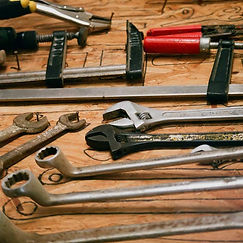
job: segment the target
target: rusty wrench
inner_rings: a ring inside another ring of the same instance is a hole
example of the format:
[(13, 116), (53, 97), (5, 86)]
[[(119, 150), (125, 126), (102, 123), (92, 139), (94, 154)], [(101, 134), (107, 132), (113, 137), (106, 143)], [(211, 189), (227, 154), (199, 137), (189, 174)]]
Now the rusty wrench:
[(186, 110), (170, 111), (162, 110), (158, 110), (142, 106), (132, 102), (128, 101), (124, 101), (117, 103), (106, 110), (103, 115), (104, 120), (114, 119), (117, 118), (122, 117), (124, 118), (108, 123), (120, 128), (134, 128), (138, 130), (144, 131), (156, 125), (162, 124), (166, 124), (184, 122), (207, 121), (222, 121), (243, 120), (243, 107), (232, 107), (222, 108), (204, 109)]
[(5, 129), (0, 131), (0, 144), (8, 140), (10, 140), (18, 135), (25, 133), (27, 134), (31, 134), (38, 133), (43, 131), (48, 127), (49, 123), (46, 117), (44, 116), (39, 119), (36, 120), (38, 121), (31, 121), (31, 118), (32, 120), (34, 114), (32, 113), (25, 113), (19, 115), (14, 118), (13, 123), (12, 125)]
[[(13, 198), (20, 197), (28, 197), (40, 205), (45, 206), (65, 205), (68, 204), (88, 202), (100, 202), (114, 200), (133, 198), (146, 197), (160, 195), (164, 195), (191, 192), (205, 191), (229, 189), (243, 188), (243, 177), (229, 177), (218, 179), (191, 181), (186, 181), (175, 183), (171, 183), (165, 184), (165, 183), (146, 186), (122, 188), (118, 188), (84, 192), (75, 192), (63, 194), (54, 194), (48, 193), (38, 179), (28, 170), (20, 170), (8, 175), (2, 179), (2, 189), (6, 196)], [(21, 185), (17, 184), (22, 181)]]
[(70, 231), (39, 235), (41, 234), (27, 232), (23, 231), (16, 226), (0, 211), (0, 237), (2, 243), (30, 243), (28, 242), (37, 243), (56, 243), (60, 242), (71, 243), (77, 242), (81, 243), (96, 242), (111, 242), (153, 238), (164, 236), (185, 234), (190, 233), (215, 231), (222, 230), (243, 228), (243, 212), (225, 214), (209, 216), (198, 217), (175, 220), (156, 222), (127, 225), (121, 225), (74, 231)]
[(16, 148), (1, 156), (0, 157), (0, 173), (2, 173), (4, 169), (6, 169), (10, 167), (39, 149), (44, 146), (48, 143), (52, 141), (59, 136), (63, 135), (65, 132), (72, 131), (77, 131), (84, 127), (86, 123), (84, 119), (79, 120), (79, 117), (77, 113), (69, 113), (71, 114), (67, 114), (61, 115), (56, 125), (52, 128), (51, 128), (37, 136), (37, 137), (32, 139)]
[(113, 126), (109, 124), (104, 124), (94, 128), (88, 132), (85, 136), (86, 142), (90, 147), (96, 150), (101, 151), (109, 150), (111, 154), (113, 159), (118, 159), (127, 154), (145, 150), (153, 149), (166, 148), (170, 147), (175, 148), (189, 148), (204, 144), (215, 146), (225, 146), (229, 147), (243, 145), (243, 132), (236, 132), (202, 133), (189, 133), (167, 134), (150, 134), (142, 133), (138, 131), (132, 132), (128, 132), (123, 129)]

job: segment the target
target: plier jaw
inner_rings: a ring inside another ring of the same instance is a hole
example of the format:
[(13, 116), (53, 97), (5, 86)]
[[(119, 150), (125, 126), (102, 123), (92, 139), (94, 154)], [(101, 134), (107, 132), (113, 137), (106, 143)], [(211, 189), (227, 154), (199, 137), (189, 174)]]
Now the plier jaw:
[(36, 5), (36, 12), (42, 14), (74, 23), (80, 26), (87, 27), (89, 30), (89, 32), (101, 31), (103, 30), (110, 29), (111, 25), (111, 18), (106, 18), (94, 15), (90, 13), (85, 11), (84, 8), (80, 7), (74, 7), (65, 5), (55, 4), (45, 0), (37, 0), (35, 1)]

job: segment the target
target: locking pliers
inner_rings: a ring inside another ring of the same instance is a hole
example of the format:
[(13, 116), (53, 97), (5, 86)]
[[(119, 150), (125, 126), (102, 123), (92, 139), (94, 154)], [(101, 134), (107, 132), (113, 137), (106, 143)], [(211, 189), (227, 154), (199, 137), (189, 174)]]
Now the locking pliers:
[(105, 18), (97, 16), (85, 11), (83, 7), (74, 7), (65, 5), (55, 4), (45, 0), (26, 1), (20, 0), (18, 1), (0, 0), (0, 19), (7, 19), (17, 17), (31, 13), (35, 12), (56, 18), (74, 23), (89, 29), (89, 32), (100, 31), (106, 29), (110, 29), (111, 23), (111, 18)]

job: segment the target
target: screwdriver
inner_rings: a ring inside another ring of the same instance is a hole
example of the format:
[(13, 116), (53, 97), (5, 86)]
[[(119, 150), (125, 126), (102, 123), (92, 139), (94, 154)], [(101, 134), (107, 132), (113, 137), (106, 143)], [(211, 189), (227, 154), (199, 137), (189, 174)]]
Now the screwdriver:
[[(36, 50), (38, 47), (38, 43), (43, 42), (51, 42), (54, 36), (50, 35), (38, 35), (36, 31), (30, 31), (20, 32), (16, 33), (15, 29), (11, 27), (0, 27), (0, 50), (11, 51), (20, 49), (31, 50)], [(81, 27), (77, 33), (73, 33), (71, 32), (67, 33), (67, 39), (70, 40), (74, 38), (77, 38), (78, 45), (82, 47), (84, 47), (86, 43), (88, 34), (88, 29), (85, 27)]]
[[(188, 26), (180, 26), (172, 27), (156, 28), (150, 29), (147, 33), (147, 35), (144, 39), (144, 51), (148, 53), (175, 54), (198, 54), (201, 52), (207, 52), (211, 49), (217, 49), (219, 44), (218, 41), (220, 39), (228, 39), (243, 34), (243, 25), (234, 26), (236, 25), (211, 25), (207, 26), (197, 25), (190, 25)], [(243, 49), (243, 43), (234, 43), (234, 49)]]

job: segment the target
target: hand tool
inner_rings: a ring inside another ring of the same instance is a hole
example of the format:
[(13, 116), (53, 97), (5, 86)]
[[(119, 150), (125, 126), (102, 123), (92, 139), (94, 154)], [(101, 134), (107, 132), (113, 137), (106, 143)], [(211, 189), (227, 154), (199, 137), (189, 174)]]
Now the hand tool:
[[(0, 27), (0, 49), (2, 49), (6, 51), (12, 51), (20, 49), (31, 50), (35, 50), (37, 49), (39, 45), (37, 44), (44, 42), (51, 42), (53, 39), (53, 34), (39, 34), (35, 31), (33, 30), (29, 31), (25, 31), (16, 33), (15, 29), (11, 27)], [(67, 40), (70, 40), (76, 38), (79, 46), (84, 47), (86, 43), (88, 32), (87, 33), (87, 28), (83, 27), (81, 27), (78, 32), (75, 33), (71, 32), (67, 32)]]
[(67, 159), (61, 150), (57, 146), (53, 146), (45, 147), (38, 151), (35, 157), (36, 162), (40, 167), (45, 168), (55, 168), (64, 175), (71, 178), (78, 178), (94, 176), (99, 175), (103, 175), (133, 171), (157, 168), (187, 164), (197, 163), (205, 165), (221, 162), (238, 161), (243, 158), (243, 146), (239, 147), (235, 147), (222, 149), (216, 149), (211, 147), (207, 145), (203, 145), (196, 148), (190, 153), (174, 156), (170, 156), (151, 159), (145, 160), (141, 160), (116, 162), (107, 164), (101, 164), (92, 166), (78, 167), (74, 167)]
[[(211, 48), (212, 49), (218, 49), (219, 43), (220, 42), (212, 42), (210, 38), (202, 37), (201, 38), (195, 37), (174, 37), (146, 36), (144, 39), (144, 51), (147, 53), (173, 54), (198, 54), (202, 52), (209, 52)], [(235, 42), (233, 45), (235, 50), (236, 49), (243, 49), (243, 43), (239, 42)]]
[(205, 143), (209, 145), (216, 146), (236, 146), (243, 145), (243, 132), (235, 132), (201, 133), (185, 133), (163, 134), (147, 134), (135, 131), (136, 132), (128, 132), (123, 129), (118, 128), (108, 124), (104, 124), (96, 127), (89, 131), (85, 136), (86, 143), (93, 149), (100, 151), (104, 151), (109, 150), (113, 159), (119, 159), (125, 155), (139, 151), (147, 150), (151, 149), (168, 148), (188, 148), (197, 146)]
[(34, 1), (22, 0), (0, 0), (0, 19), (6, 19), (18, 17), (24, 15), (35, 12), (41, 14), (67, 21), (81, 26), (89, 28), (89, 32), (105, 30), (106, 29), (110, 29), (111, 23), (111, 19), (105, 18), (98, 16), (92, 14), (85, 11), (84, 8), (57, 4), (52, 3), (46, 0), (38, 0)]
[[(74, 68), (68, 68), (63, 70), (63, 79), (68, 82), (77, 80), (83, 78), (105, 77), (120, 78), (124, 78), (129, 81), (143, 81), (144, 75), (144, 55), (142, 41), (143, 36), (133, 24), (128, 21), (126, 25), (127, 30), (126, 57), (126, 64), (122, 65), (114, 65), (94, 67)], [(34, 85), (41, 84), (45, 83), (46, 77), (46, 71), (38, 71), (36, 72), (22, 72), (3, 74), (0, 75), (0, 86), (4, 88), (9, 85), (16, 87), (18, 85), (22, 87), (23, 84), (30, 84)]]
[[(31, 121), (31, 118), (32, 120), (34, 114), (32, 113), (25, 113), (15, 117), (11, 126), (1, 131), (0, 132), (0, 144), (5, 141), (10, 140), (18, 135), (23, 134), (32, 134), (41, 132), (45, 130), (49, 125), (49, 123), (46, 117), (47, 116), (44, 116), (39, 119), (39, 118), (35, 121)], [(39, 117), (38, 113), (37, 116)]]
[[(215, 190), (232, 189), (243, 188), (243, 177), (227, 177), (218, 179), (191, 181), (186, 181), (175, 183), (161, 184), (157, 184), (146, 186), (123, 188), (118, 188), (101, 190), (91, 191), (76, 192), (61, 194), (54, 194), (48, 193), (38, 179), (28, 170), (18, 170), (11, 174), (9, 174), (2, 179), (2, 189), (6, 196), (13, 198), (20, 197), (28, 197), (41, 206), (50, 206), (89, 202), (102, 202), (111, 200), (115, 200), (132, 198), (147, 197), (151, 196), (172, 194), (190, 192), (208, 191)], [(20, 186), (18, 182), (24, 183)]]
[[(144, 39), (144, 48), (145, 52), (150, 53), (173, 54), (198, 54), (201, 52), (207, 52), (211, 49), (217, 49), (219, 45), (219, 40), (226, 39), (243, 35), (243, 25), (212, 25), (204, 26), (200, 25), (176, 26), (150, 29), (147, 33), (147, 35)], [(239, 42), (240, 43), (233, 43), (235, 49), (243, 49), (243, 43)]]
[(212, 108), (212, 109), (179, 110), (175, 111), (158, 110), (142, 106), (132, 102), (128, 101), (124, 101), (117, 103), (106, 110), (103, 114), (103, 119), (105, 120), (121, 118), (108, 124), (124, 129), (129, 128), (134, 128), (137, 130), (144, 131), (156, 125), (165, 124), (190, 122), (203, 121), (216, 121), (243, 120), (243, 107)]
[(171, 26), (159, 28), (153, 28), (147, 31), (147, 36), (175, 36), (179, 37), (183, 36), (188, 37), (209, 37), (213, 39), (231, 38), (237, 36), (238, 36), (243, 34), (243, 25), (207, 25), (195, 24), (197, 25), (176, 26)]
[[(75, 102), (97, 100), (125, 100), (129, 99), (137, 101), (147, 99), (172, 99), (176, 100), (185, 99), (191, 100), (192, 99), (199, 99), (206, 98), (207, 94), (207, 85), (188, 86), (184, 85), (185, 86), (131, 86), (117, 87), (103, 86), (88, 88), (53, 88), (45, 89), (47, 88), (11, 89), (0, 89), (0, 102), (4, 104), (10, 102), (32, 102), (30, 103), (36, 102), (43, 103), (50, 102), (54, 103), (67, 102)], [(243, 97), (243, 84), (230, 84), (228, 96), (232, 99), (239, 99)], [(100, 70), (104, 73), (109, 74), (109, 67), (105, 70)], [(79, 68), (81, 75), (85, 76), (85, 73), (82, 73), (82, 69)], [(64, 77), (67, 73), (67, 69), (64, 69)], [(14, 84), (19, 80), (15, 79), (14, 78)], [(75, 74), (70, 72), (70, 76)], [(122, 73), (122, 66), (120, 70)], [(9, 79), (8, 84), (9, 86), (10, 81)], [(7, 76), (11, 76), (9, 73)]]
[(93, 242), (108, 242), (125, 241), (139, 239), (157, 238), (158, 237), (184, 234), (202, 232), (207, 232), (231, 229), (238, 229), (243, 228), (243, 212), (231, 213), (209, 216), (197, 217), (166, 221), (155, 222), (138, 224), (122, 225), (103, 227), (91, 229), (45, 234), (40, 234), (23, 231), (16, 226), (0, 211), (0, 237), (3, 243), (26, 243), (30, 242), (47, 243), (56, 243), (61, 241), (67, 243), (80, 242), (78, 243), (86, 242), (84, 243)]
[(0, 50), (0, 65), (3, 65), (5, 63), (6, 59), (6, 54), (4, 50)]
[(71, 113), (67, 114), (61, 115), (57, 123), (54, 127), (47, 130), (36, 137), (21, 145), (5, 154), (1, 156), (0, 157), (0, 173), (2, 173), (4, 169), (6, 169), (12, 166), (24, 158), (28, 156), (39, 149), (52, 141), (58, 137), (63, 135), (67, 132), (72, 132), (77, 131), (81, 129), (85, 126), (85, 121), (84, 119), (80, 120), (77, 113)]

